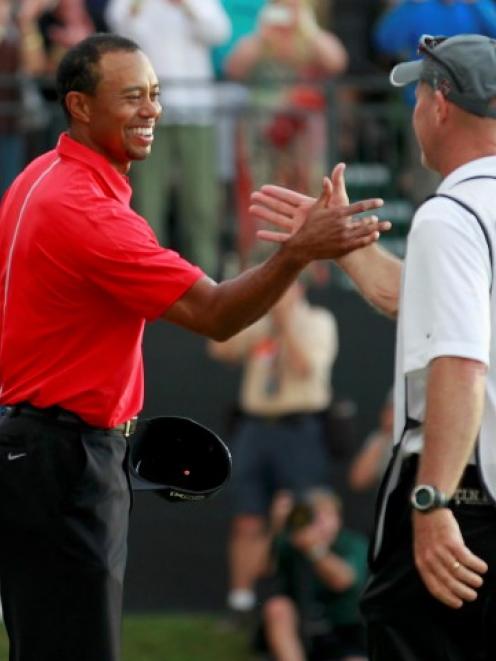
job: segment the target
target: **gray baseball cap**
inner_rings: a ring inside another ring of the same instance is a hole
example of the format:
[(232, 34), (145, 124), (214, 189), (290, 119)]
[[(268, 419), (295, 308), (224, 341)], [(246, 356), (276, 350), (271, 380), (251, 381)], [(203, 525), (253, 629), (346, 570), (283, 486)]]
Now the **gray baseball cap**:
[(390, 75), (390, 80), (393, 85), (399, 87), (418, 81), (426, 82), (434, 89), (442, 91), (446, 98), (466, 111), (481, 117), (496, 117), (496, 79), (496, 40), (477, 34), (465, 34), (449, 37), (423, 35), (419, 43), (418, 53), (424, 56), (422, 59), (401, 63), (394, 67)]

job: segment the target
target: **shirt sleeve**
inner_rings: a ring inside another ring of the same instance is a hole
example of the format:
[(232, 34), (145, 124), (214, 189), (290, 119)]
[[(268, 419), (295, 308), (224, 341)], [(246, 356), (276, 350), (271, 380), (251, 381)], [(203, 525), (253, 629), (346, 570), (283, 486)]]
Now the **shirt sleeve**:
[(204, 275), (203, 271), (180, 257), (176, 252), (161, 247), (148, 223), (133, 211), (113, 201), (99, 200), (97, 204), (87, 206), (95, 208), (88, 216), (86, 236), (72, 240), (72, 251), (86, 278), (110, 296), (120, 301), (123, 306), (148, 320), (155, 320)]
[(440, 356), (457, 356), (480, 361), (488, 364), (490, 343), (490, 293), (492, 274), (488, 245), (476, 218), (454, 202), (438, 198), (430, 201), (421, 208), (415, 217), (408, 243), (405, 271), (404, 299), (405, 372), (425, 368), (431, 360)]

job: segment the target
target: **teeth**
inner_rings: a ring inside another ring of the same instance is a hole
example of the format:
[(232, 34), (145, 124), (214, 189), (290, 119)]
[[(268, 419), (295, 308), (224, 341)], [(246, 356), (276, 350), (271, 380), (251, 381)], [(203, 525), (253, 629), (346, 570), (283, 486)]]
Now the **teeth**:
[(151, 128), (134, 128), (136, 129), (131, 129), (131, 133), (135, 135), (137, 135), (145, 137), (153, 137), (153, 129)]

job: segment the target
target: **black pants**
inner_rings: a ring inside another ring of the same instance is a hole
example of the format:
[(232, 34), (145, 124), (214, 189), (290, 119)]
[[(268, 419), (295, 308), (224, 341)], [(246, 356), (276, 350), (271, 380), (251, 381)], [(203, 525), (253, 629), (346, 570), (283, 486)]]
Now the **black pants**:
[[(466, 544), (473, 552), (488, 563), (489, 569), (475, 602), (465, 603), (460, 610), (451, 609), (432, 597), (425, 587), (414, 565), (412, 544), (411, 511), (408, 498), (415, 480), (416, 464), (410, 461), (402, 472), (399, 485), (391, 495), (386, 516), (385, 536), (380, 556), (374, 564), (370, 578), (363, 594), (361, 607), (367, 626), (370, 661), (493, 661), (496, 657), (496, 509), (493, 505), (453, 504), (452, 509), (459, 524)], [(460, 484), (468, 488), (480, 488), (475, 467), (469, 467)]]
[(120, 657), (120, 637), (123, 581), (126, 559), (130, 496), (125, 468), (126, 443), (122, 433), (93, 429), (86, 426), (21, 414), (13, 417), (5, 416), (0, 423), (0, 587), (5, 622), (10, 642), (9, 661), (117, 661)]

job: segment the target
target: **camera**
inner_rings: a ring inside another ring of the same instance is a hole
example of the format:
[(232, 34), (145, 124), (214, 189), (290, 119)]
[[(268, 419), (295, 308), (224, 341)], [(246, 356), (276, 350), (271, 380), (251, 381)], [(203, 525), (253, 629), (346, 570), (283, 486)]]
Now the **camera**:
[(312, 507), (308, 503), (302, 502), (298, 502), (297, 501), (288, 515), (286, 522), (286, 529), (289, 533), (293, 533), (305, 527), (313, 522), (314, 514)]
[(290, 7), (288, 7), (282, 4), (267, 4), (262, 10), (260, 14), (260, 22), (269, 25), (277, 27), (288, 27), (292, 24), (293, 18), (293, 13)]

